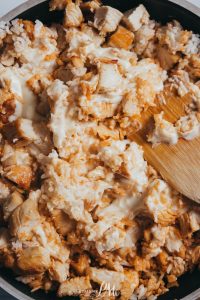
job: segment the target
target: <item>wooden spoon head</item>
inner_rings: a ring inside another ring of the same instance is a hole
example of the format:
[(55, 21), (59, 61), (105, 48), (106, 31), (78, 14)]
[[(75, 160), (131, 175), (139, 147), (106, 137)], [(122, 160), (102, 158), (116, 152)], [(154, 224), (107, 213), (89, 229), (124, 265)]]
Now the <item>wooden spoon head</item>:
[(143, 145), (145, 159), (160, 173), (164, 180), (165, 180), (176, 190), (190, 199), (200, 203), (200, 137), (191, 141), (187, 141), (182, 139), (175, 145), (170, 145), (162, 144), (154, 148), (153, 148), (148, 144)]
[(169, 94), (165, 105), (159, 105), (154, 108), (150, 108), (147, 112), (144, 113), (142, 118), (143, 128), (138, 132), (129, 136), (130, 139), (135, 141), (143, 147), (144, 152), (144, 156), (148, 163), (154, 167), (167, 182), (179, 192), (189, 198), (199, 203), (200, 203), (200, 138), (197, 138), (191, 141), (180, 139), (176, 145), (161, 144), (155, 147), (151, 144), (147, 142), (147, 135), (149, 131), (149, 125), (152, 124), (153, 114), (164, 111), (164, 115), (167, 120), (174, 122), (182, 116), (185, 115), (184, 105), (191, 103), (191, 98), (188, 94), (183, 98)]

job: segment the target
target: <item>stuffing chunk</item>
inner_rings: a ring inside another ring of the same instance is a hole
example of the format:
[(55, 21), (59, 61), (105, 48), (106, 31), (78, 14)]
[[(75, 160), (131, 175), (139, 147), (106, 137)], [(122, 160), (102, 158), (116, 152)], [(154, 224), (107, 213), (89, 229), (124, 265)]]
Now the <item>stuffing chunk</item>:
[(141, 4), (136, 8), (125, 13), (123, 19), (123, 20), (128, 27), (128, 28), (134, 32), (138, 30), (143, 24), (147, 24), (149, 21), (149, 15), (145, 7)]
[(109, 39), (109, 45), (112, 47), (116, 47), (122, 49), (129, 50), (131, 47), (133, 43), (134, 39), (134, 34), (130, 31), (126, 29), (126, 28), (122, 26), (118, 26), (118, 27), (117, 31), (113, 34), (111, 36)]
[(97, 28), (104, 36), (104, 34), (112, 32), (116, 30), (118, 25), (121, 20), (123, 16), (123, 14), (119, 11), (116, 9), (109, 6), (102, 6), (99, 8), (97, 8), (95, 13), (94, 20), (94, 27)]
[(84, 277), (76, 277), (66, 281), (61, 284), (58, 291), (58, 295), (59, 297), (68, 296), (76, 296), (80, 294), (80, 292), (83, 293), (87, 290), (90, 290), (92, 287), (90, 283), (90, 280), (88, 276)]

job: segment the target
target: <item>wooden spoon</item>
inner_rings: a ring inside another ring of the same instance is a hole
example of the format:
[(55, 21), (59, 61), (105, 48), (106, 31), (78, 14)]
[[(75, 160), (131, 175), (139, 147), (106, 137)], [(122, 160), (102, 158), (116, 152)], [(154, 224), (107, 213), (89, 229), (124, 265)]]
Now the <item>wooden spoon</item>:
[(200, 203), (200, 138), (197, 138), (191, 141), (180, 139), (176, 145), (161, 144), (152, 148), (152, 144), (147, 142), (147, 135), (149, 132), (149, 128), (152, 124), (153, 120), (153, 115), (162, 111), (164, 111), (164, 118), (171, 122), (177, 121), (180, 117), (185, 115), (185, 106), (191, 102), (191, 98), (189, 94), (181, 98), (170, 93), (167, 94), (165, 106), (159, 104), (155, 108), (151, 108), (144, 112), (142, 118), (142, 122), (143, 126), (141, 130), (136, 133), (129, 136), (130, 139), (135, 141), (143, 147), (145, 159), (156, 169), (167, 182), (179, 192), (191, 199), (199, 203)]

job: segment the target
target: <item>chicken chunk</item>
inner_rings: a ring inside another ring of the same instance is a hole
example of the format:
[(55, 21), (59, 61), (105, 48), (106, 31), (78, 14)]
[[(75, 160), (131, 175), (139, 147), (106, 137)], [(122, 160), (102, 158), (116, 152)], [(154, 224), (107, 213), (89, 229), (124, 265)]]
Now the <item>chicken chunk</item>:
[(82, 276), (85, 275), (90, 265), (91, 260), (90, 259), (87, 254), (81, 254), (76, 261), (71, 260), (71, 266), (75, 269), (78, 274), (78, 275)]
[(91, 267), (88, 272), (89, 276), (90, 276), (91, 280), (101, 285), (103, 284), (103, 288), (110, 286), (111, 289), (120, 290), (122, 285), (126, 278), (124, 274), (125, 273), (113, 271), (101, 268), (99, 268)]
[(174, 227), (171, 226), (170, 225), (168, 234), (166, 238), (165, 246), (169, 252), (174, 253), (174, 252), (178, 253), (180, 250), (183, 244), (181, 235), (178, 229)]
[[(92, 38), (92, 40), (98, 48), (105, 40), (105, 37), (99, 35), (98, 31), (94, 28), (90, 26), (88, 26), (88, 24), (83, 23), (81, 26), (81, 31)], [(88, 3), (90, 3), (89, 1)]]
[(171, 123), (164, 119), (163, 118), (163, 113), (159, 114), (154, 115), (155, 125), (155, 127), (153, 131), (148, 137), (148, 141), (153, 143), (153, 145), (155, 145), (161, 143), (176, 144), (178, 140), (178, 135), (176, 127)]
[(55, 226), (57, 230), (61, 235), (66, 236), (67, 236), (67, 234), (75, 229), (75, 222), (71, 219), (69, 217), (66, 213), (61, 210), (55, 210), (55, 208), (53, 212), (52, 210), (52, 215)]
[(51, 139), (50, 132), (44, 122), (35, 122), (31, 120), (22, 118), (19, 118), (15, 121), (7, 124), (2, 127), (2, 133), (4, 137), (5, 138), (9, 141), (15, 144), (19, 147), (21, 144), (21, 146), (25, 146), (30, 144), (34, 144), (40, 151), (41, 152), (45, 154), (45, 155), (50, 153), (53, 147), (53, 144)]
[(9, 233), (8, 229), (4, 228), (0, 228), (0, 252), (1, 254), (1, 250), (2, 250), (8, 247), (9, 243)]
[(149, 42), (149, 41), (153, 39), (155, 35), (155, 22), (151, 21), (148, 24), (142, 25), (140, 29), (135, 33), (135, 40), (134, 51), (139, 55), (141, 55), (145, 50)]
[(65, 28), (70, 27), (79, 27), (83, 21), (83, 15), (81, 10), (79, 6), (79, 5), (76, 4), (72, 2), (69, 2), (65, 10), (64, 26)]
[(174, 54), (175, 54), (180, 51), (184, 52), (184, 50), (191, 36), (191, 32), (186, 30), (183, 30), (182, 26), (176, 21), (168, 23), (166, 26), (164, 26), (162, 27), (157, 30), (156, 35), (159, 41), (160, 45), (166, 45), (171, 53)]
[(181, 234), (184, 238), (188, 236), (191, 236), (192, 234), (200, 229), (200, 220), (198, 211), (192, 210), (190, 211), (180, 215), (178, 219), (179, 227), (180, 225)]
[(16, 208), (23, 203), (23, 199), (24, 200), (22, 195), (16, 190), (17, 191), (14, 191), (8, 199), (3, 205), (3, 211), (4, 219), (7, 220)]
[(181, 210), (182, 206), (181, 198), (173, 192), (173, 191), (164, 181), (157, 179), (155, 179), (149, 186), (144, 200), (146, 207), (147, 205), (148, 212), (153, 219), (155, 223), (161, 224), (166, 226), (174, 223), (176, 218), (181, 214), (182, 208)]
[(198, 114), (192, 113), (194, 114), (189, 114), (191, 115), (181, 117), (176, 123), (176, 126), (179, 136), (185, 139), (186, 140), (191, 140), (199, 136), (200, 134), (200, 117), (198, 117)]
[(114, 141), (109, 141), (107, 145), (101, 148), (99, 152), (99, 156), (101, 160), (115, 172), (131, 180), (131, 181), (135, 186), (138, 190), (142, 190), (147, 183), (146, 170), (146, 163), (143, 158), (143, 151), (136, 143), (127, 141), (116, 141), (112, 140)]
[(139, 106), (139, 105), (136, 93), (133, 91), (126, 95), (122, 101), (122, 110), (124, 115), (129, 117), (133, 117), (135, 115), (139, 115), (141, 110)]
[(51, 0), (50, 3), (50, 10), (64, 10), (67, 4), (67, 0)]
[(7, 184), (4, 183), (3, 180), (0, 179), (0, 205), (6, 201), (9, 197), (10, 195), (10, 190)]
[(40, 191), (35, 191), (37, 192), (31, 192), (28, 199), (18, 206), (13, 213), (10, 218), (10, 232), (14, 237), (23, 238), (29, 237), (30, 238), (32, 231), (36, 225), (37, 226), (40, 222), (40, 215), (38, 209), (38, 200), (40, 196)]
[(59, 297), (68, 296), (76, 296), (80, 294), (85, 292), (83, 291), (90, 290), (92, 287), (90, 283), (90, 280), (88, 276), (85, 277), (76, 277), (68, 280), (62, 283), (61, 284), (58, 291), (58, 295)]
[[(114, 115), (119, 103), (120, 102), (122, 98), (121, 96), (113, 95), (106, 96), (102, 94), (93, 94), (90, 100), (87, 99), (87, 97), (83, 96), (79, 98), (79, 102), (81, 109), (80, 115), (80, 120), (84, 120), (84, 119), (88, 120), (88, 116), (95, 118), (97, 120), (104, 120), (104, 119), (112, 117)], [(103, 87), (101, 88), (105, 88), (105, 86)]]
[(98, 8), (100, 7), (100, 1), (98, 0), (90, 0), (92, 1), (82, 2), (80, 4), (81, 9), (85, 12), (93, 12)]
[(191, 79), (195, 80), (196, 81), (200, 80), (200, 54), (194, 54), (189, 57), (189, 58), (187, 57), (180, 61), (178, 68), (181, 69), (186, 70), (188, 73)]
[(17, 149), (13, 147), (8, 144), (5, 144), (3, 151), (3, 155), (1, 161), (2, 161), (3, 169), (3, 173), (6, 178), (14, 182), (20, 187), (24, 189), (28, 189), (30, 187), (32, 179), (34, 174), (31, 166), (32, 162), (32, 160), (29, 154), (22, 148)]
[(50, 272), (51, 279), (56, 281), (60, 283), (61, 283), (67, 280), (67, 278), (69, 275), (69, 265), (68, 263), (64, 263), (56, 260), (54, 260), (51, 265), (49, 272)]
[(30, 166), (20, 166), (14, 165), (16, 166), (11, 166), (5, 169), (5, 174), (6, 178), (15, 183), (20, 187), (26, 190), (30, 187), (30, 186), (33, 176), (32, 170)]
[(97, 89), (99, 92), (100, 93), (105, 93), (114, 92), (118, 90), (122, 84), (123, 79), (122, 78), (121, 74), (119, 73), (118, 66), (115, 64), (104, 64), (102, 63), (99, 68), (99, 81)]
[(35, 131), (34, 130), (32, 121), (27, 119), (20, 118), (15, 121), (7, 124), (3, 126), (2, 131), (3, 137), (12, 142), (15, 139), (20, 140), (18, 139), (23, 139), (31, 142), (34, 141), (36, 141), (38, 138)]
[(147, 24), (149, 21), (149, 14), (144, 6), (141, 4), (136, 8), (125, 13), (123, 19), (124, 23), (126, 24), (128, 28), (134, 32), (138, 30), (143, 24)]
[(109, 6), (102, 6), (98, 8), (97, 8), (95, 13), (94, 20), (94, 27), (98, 29), (103, 35), (107, 33), (114, 32), (117, 28), (117, 27), (123, 16), (123, 14), (119, 11), (116, 9)]
[(177, 54), (172, 54), (165, 46), (161, 46), (159, 45), (157, 49), (157, 56), (160, 64), (163, 69), (168, 70), (172, 69), (176, 63), (178, 63), (180, 56)]
[(126, 299), (131, 299), (132, 296), (134, 292), (139, 285), (139, 274), (135, 271), (132, 270), (134, 269), (125, 269), (124, 272), (125, 276), (125, 280), (122, 284), (121, 291), (121, 298), (125, 300)]
[(16, 99), (13, 94), (9, 92), (2, 89), (0, 89), (0, 98), (4, 100), (2, 101), (1, 99), (0, 104), (0, 122), (4, 124), (6, 124), (12, 121), (17, 119), (21, 114), (22, 106), (21, 102)]
[(17, 263), (18, 266), (20, 270), (30, 273), (39, 273), (43, 272), (49, 268), (51, 263), (50, 256), (48, 252), (45, 248), (41, 247), (31, 247), (29, 248), (23, 249), (18, 258)]
[(31, 287), (32, 291), (33, 292), (43, 288), (47, 291), (47, 289), (45, 285), (44, 274), (45, 273), (37, 273), (33, 275), (31, 274), (20, 276), (19, 276), (16, 278), (18, 281), (24, 283), (22, 284), (27, 284)]

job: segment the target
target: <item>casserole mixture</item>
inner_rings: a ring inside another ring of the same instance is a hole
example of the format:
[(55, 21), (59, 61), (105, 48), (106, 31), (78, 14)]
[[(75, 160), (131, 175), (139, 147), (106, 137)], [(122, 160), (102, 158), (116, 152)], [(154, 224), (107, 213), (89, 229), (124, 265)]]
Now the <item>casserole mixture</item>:
[[(141, 128), (141, 117), (149, 107), (165, 101), (166, 93), (174, 93), (182, 100), (186, 95), (190, 102), (185, 108), (186, 115), (173, 124), (166, 120), (162, 112), (155, 115), (155, 125), (146, 138), (155, 146), (159, 143), (177, 143), (179, 138), (192, 139), (200, 135), (200, 39), (198, 35), (186, 30), (176, 21), (162, 25), (151, 19), (145, 7), (141, 5), (123, 14), (114, 8), (101, 5), (97, 0), (85, 2), (53, 0), (50, 4), (50, 10), (64, 10), (64, 22), (47, 27), (38, 21), (15, 20), (8, 24), (0, 22), (0, 162), (0, 261), (2, 266), (13, 269), (18, 280), (30, 286), (33, 291), (40, 289), (57, 291), (58, 296), (79, 295), (81, 299), (155, 299), (177, 284), (178, 277), (198, 264), (200, 259), (200, 206), (184, 198), (168, 185), (144, 159), (142, 149), (130, 136)], [(117, 296), (106, 291), (98, 292), (102, 284), (118, 291)]]

